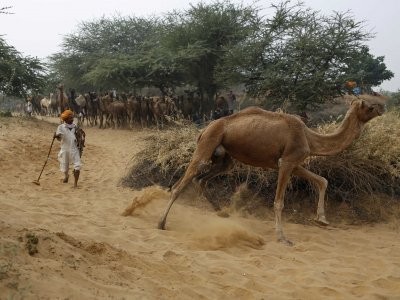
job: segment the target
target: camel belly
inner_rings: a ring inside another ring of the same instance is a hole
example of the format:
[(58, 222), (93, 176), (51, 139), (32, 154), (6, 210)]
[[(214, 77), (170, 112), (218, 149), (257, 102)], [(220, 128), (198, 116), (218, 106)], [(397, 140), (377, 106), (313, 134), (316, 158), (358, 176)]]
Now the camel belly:
[(288, 141), (292, 136), (291, 130), (287, 124), (280, 119), (268, 120), (264, 117), (252, 116), (252, 118), (244, 118), (238, 119), (226, 126), (223, 137), (222, 144), (228, 153), (234, 158), (246, 164), (258, 167), (267, 168), (278, 168), (278, 162), (284, 153), (285, 149), (288, 145)]
[(223, 147), (226, 149), (227, 153), (237, 160), (249, 165), (257, 167), (270, 168), (278, 168), (278, 161), (281, 157), (284, 149), (284, 144), (275, 142), (278, 140), (271, 141), (273, 140), (266, 138), (262, 139), (258, 138), (251, 138), (252, 135), (248, 135), (240, 137), (236, 135), (233, 137), (225, 136), (222, 142)]

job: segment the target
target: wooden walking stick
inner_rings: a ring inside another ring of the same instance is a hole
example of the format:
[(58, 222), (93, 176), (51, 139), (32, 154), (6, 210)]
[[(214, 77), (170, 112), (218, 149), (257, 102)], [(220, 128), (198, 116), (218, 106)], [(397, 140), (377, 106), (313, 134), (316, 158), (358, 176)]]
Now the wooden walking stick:
[(43, 171), (49, 159), (51, 151), (55, 138), (56, 138), (55, 135), (54, 135), (52, 140), (48, 154), (42, 169), (38, 177), (38, 179), (33, 181), (32, 183), (37, 184), (35, 185), (40, 185), (40, 182), (39, 181)]

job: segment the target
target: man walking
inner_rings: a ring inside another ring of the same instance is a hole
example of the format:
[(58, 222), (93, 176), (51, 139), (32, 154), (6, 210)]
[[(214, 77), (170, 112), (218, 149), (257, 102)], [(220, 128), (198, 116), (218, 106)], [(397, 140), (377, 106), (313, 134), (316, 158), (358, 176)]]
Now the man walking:
[(60, 163), (60, 169), (64, 174), (63, 183), (67, 183), (69, 178), (69, 165), (73, 163), (74, 185), (76, 189), (80, 173), (81, 163), (80, 155), (78, 147), (78, 142), (76, 136), (77, 126), (73, 122), (73, 118), (74, 116), (72, 110), (65, 110), (60, 116), (63, 121), (63, 123), (59, 125), (54, 136), (59, 141), (61, 141), (61, 147), (60, 151), (58, 155), (58, 159)]

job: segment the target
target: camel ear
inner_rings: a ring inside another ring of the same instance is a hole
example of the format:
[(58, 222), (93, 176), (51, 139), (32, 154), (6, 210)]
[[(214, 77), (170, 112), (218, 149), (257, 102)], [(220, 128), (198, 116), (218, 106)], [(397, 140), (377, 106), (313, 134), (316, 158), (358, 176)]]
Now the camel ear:
[(366, 104), (364, 100), (361, 100), (361, 108), (363, 108), (367, 105)]

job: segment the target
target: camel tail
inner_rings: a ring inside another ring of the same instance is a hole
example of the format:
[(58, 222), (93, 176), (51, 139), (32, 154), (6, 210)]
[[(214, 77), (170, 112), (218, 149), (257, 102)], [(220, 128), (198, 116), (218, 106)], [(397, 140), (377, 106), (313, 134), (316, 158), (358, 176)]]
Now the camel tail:
[(197, 142), (197, 147), (193, 156), (193, 160), (196, 160), (206, 162), (210, 160), (213, 155), (215, 151), (222, 143), (224, 131), (224, 120), (220, 119), (209, 124), (209, 126), (202, 131), (198, 137)]

